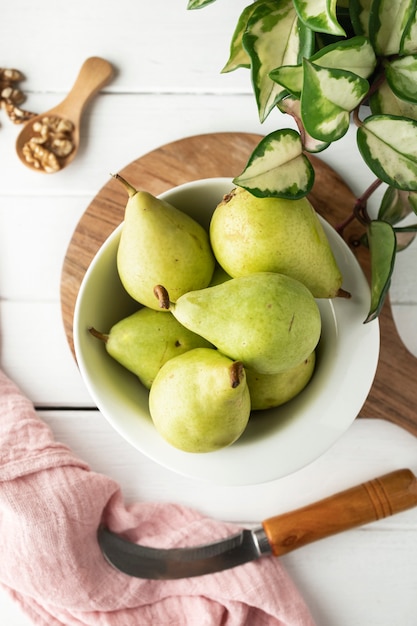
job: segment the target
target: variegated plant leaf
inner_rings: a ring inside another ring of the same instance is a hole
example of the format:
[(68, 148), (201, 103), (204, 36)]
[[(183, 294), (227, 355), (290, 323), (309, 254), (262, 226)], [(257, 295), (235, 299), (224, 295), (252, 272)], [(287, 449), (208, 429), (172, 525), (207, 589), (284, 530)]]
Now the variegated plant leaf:
[(391, 186), (388, 186), (383, 196), (378, 213), (378, 219), (386, 221), (393, 225), (397, 224), (411, 213), (416, 212), (417, 206), (417, 192), (406, 191), (395, 188)]
[(346, 33), (338, 21), (336, 13), (336, 0), (293, 0), (297, 12), (302, 22), (308, 27), (316, 32), (321, 32), (336, 35), (344, 36)]
[(263, 3), (263, 0), (258, 0), (245, 8), (240, 15), (231, 41), (229, 58), (222, 71), (222, 73), (230, 72), (241, 67), (250, 68), (251, 63), (249, 55), (243, 46), (242, 38), (247, 26), (249, 19), (259, 4)]
[(349, 0), (349, 11), (350, 17), (354, 30), (357, 35), (364, 35), (365, 37), (369, 37), (369, 18), (372, 4), (374, 0)]
[(400, 54), (404, 55), (413, 54), (417, 53), (417, 0), (414, 0), (413, 6), (410, 11), (410, 17), (408, 22), (405, 27), (403, 35), (401, 41), (400, 50)]
[(398, 98), (392, 91), (388, 83), (385, 80), (372, 95), (370, 98), (370, 106), (373, 114), (386, 114), (409, 118), (417, 121), (417, 105)]
[(387, 62), (385, 70), (388, 83), (394, 93), (398, 98), (417, 104), (417, 55), (409, 55), (395, 59), (390, 62)]
[[(376, 58), (373, 49), (368, 40), (364, 37), (353, 37), (353, 38), (328, 45), (310, 57), (310, 61), (321, 67), (346, 70), (364, 78), (370, 76), (374, 70), (376, 65)], [(270, 73), (270, 78), (283, 86), (294, 96), (300, 98), (303, 85), (303, 68), (301, 64), (297, 66), (285, 66), (274, 69)]]
[(304, 127), (301, 117), (301, 103), (299, 99), (289, 96), (279, 102), (277, 106), (282, 112), (291, 115), (296, 123), (299, 131), (304, 150), (310, 153), (317, 153), (326, 149), (330, 144), (326, 142), (322, 142), (309, 135)]
[(381, 310), (390, 285), (395, 260), (396, 250), (396, 237), (392, 226), (387, 222), (379, 220), (373, 220), (369, 225), (367, 231), (367, 238), (370, 251), (371, 267), (371, 300), (368, 314), (365, 323), (369, 322), (377, 318)]
[(276, 67), (282, 65), (295, 65), (300, 63), (302, 57), (311, 55), (313, 44), (313, 39), (311, 31), (301, 24), (294, 8), (292, 0), (282, 0), (278, 2), (274, 0), (266, 0), (258, 5), (249, 19), (246, 29), (242, 37), (243, 45), (251, 60), (251, 73), (254, 92), (258, 108), (259, 120), (263, 122), (280, 99), (285, 96), (287, 92), (283, 87), (271, 80), (269, 73)]
[(397, 252), (403, 250), (409, 246), (416, 237), (417, 225), (398, 226), (398, 223), (405, 219), (411, 214), (417, 214), (417, 192), (400, 190), (390, 186), (388, 186), (382, 199), (378, 214), (378, 219), (386, 221), (392, 225), (396, 234)]
[(189, 0), (188, 3), (187, 9), (190, 10), (202, 8), (211, 3), (215, 1), (216, 0)]
[(303, 69), (302, 65), (286, 65), (274, 69), (270, 73), (270, 78), (275, 82), (282, 86), (290, 94), (296, 98), (300, 99), (303, 85)]
[(402, 42), (403, 38), (404, 29), (411, 20), (416, 8), (415, 0), (373, 0), (369, 21), (369, 34), (371, 42), (377, 55), (384, 56), (389, 56), (395, 54), (399, 54), (403, 46)]
[(412, 226), (402, 227), (395, 227), (394, 229), (396, 236), (396, 247), (397, 253), (405, 249), (413, 242), (416, 237), (417, 229), (417, 224)]
[(365, 162), (378, 178), (390, 185), (400, 189), (413, 191), (417, 191), (417, 121), (388, 115), (373, 115), (364, 120), (357, 132), (357, 141), (360, 152)]
[(352, 73), (343, 70), (322, 68), (304, 58), (303, 66), (304, 72), (304, 79), (301, 100), (301, 116), (307, 132), (317, 139), (324, 142), (332, 142), (342, 137), (348, 131), (350, 119), (350, 113), (362, 100), (368, 91), (369, 85), (366, 80)]
[(377, 61), (374, 51), (368, 39), (362, 36), (357, 36), (331, 44), (320, 50), (309, 58), (310, 60), (321, 67), (340, 69), (349, 71), (363, 78), (368, 78), (375, 69)]
[(271, 133), (262, 139), (252, 154), (243, 172), (233, 180), (234, 184), (244, 188), (257, 197), (279, 197), (296, 199), (304, 196), (310, 191), (314, 181), (314, 171), (310, 162), (303, 153), (301, 139), (298, 133), (291, 129), (283, 129)]

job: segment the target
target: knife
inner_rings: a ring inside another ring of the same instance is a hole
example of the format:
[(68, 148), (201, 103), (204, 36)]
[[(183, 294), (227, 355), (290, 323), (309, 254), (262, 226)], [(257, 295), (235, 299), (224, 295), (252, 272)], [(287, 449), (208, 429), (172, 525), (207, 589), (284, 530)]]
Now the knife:
[(209, 544), (183, 548), (161, 549), (140, 545), (127, 540), (102, 525), (98, 529), (98, 542), (104, 556), (111, 565), (130, 576), (147, 579), (175, 579), (199, 576), (235, 567), (264, 556), (280, 556), (305, 545), (340, 532), (387, 517), (417, 505), (417, 479), (409, 469), (401, 469), (376, 478), (296, 510), (266, 519), (259, 527), (251, 530), (245, 529), (236, 534)]

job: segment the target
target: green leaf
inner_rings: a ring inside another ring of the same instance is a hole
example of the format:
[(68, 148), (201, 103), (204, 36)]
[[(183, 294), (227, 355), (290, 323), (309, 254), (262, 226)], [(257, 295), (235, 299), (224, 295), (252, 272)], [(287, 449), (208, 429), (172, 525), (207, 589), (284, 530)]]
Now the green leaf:
[(378, 219), (383, 220), (391, 224), (394, 228), (397, 244), (397, 252), (403, 250), (409, 246), (415, 238), (417, 229), (417, 225), (409, 225), (401, 227), (394, 226), (412, 214), (417, 214), (417, 192), (405, 191), (388, 186), (382, 199), (380, 208), (378, 214)]
[(369, 34), (371, 42), (377, 55), (388, 56), (399, 53), (406, 43), (403, 41), (404, 29), (410, 24), (416, 9), (416, 0), (373, 0), (370, 14), (369, 27)]
[(388, 186), (381, 201), (381, 203), (378, 214), (378, 219), (386, 221), (392, 225), (396, 224), (412, 213), (417, 211), (417, 192), (404, 191), (390, 186)]
[(396, 247), (397, 253), (405, 249), (413, 242), (416, 237), (417, 225), (412, 225), (405, 227), (395, 227), (394, 229), (396, 236), (396, 241), (397, 249)]
[(392, 91), (387, 82), (384, 82), (370, 98), (370, 105), (372, 113), (376, 115), (383, 114), (409, 118), (417, 121), (417, 105), (398, 98)]
[(375, 115), (367, 118), (357, 130), (357, 141), (359, 149), (364, 160), (377, 177), (388, 184), (400, 189), (417, 191), (417, 122), (409, 119), (387, 115)]
[(373, 220), (369, 225), (367, 231), (367, 238), (370, 251), (371, 265), (371, 299), (370, 308), (365, 323), (369, 322), (377, 318), (381, 310), (390, 285), (395, 260), (396, 250), (396, 239), (394, 231), (391, 225), (386, 221)]
[(285, 98), (276, 106), (284, 113), (291, 115), (294, 119), (297, 125), (301, 138), (303, 148), (310, 153), (317, 153), (326, 149), (331, 144), (317, 140), (307, 133), (302, 122), (301, 115), (301, 103), (299, 99), (290, 96)]
[[(373, 49), (368, 40), (364, 37), (353, 37), (351, 39), (331, 44), (322, 49), (308, 59), (316, 65), (330, 69), (339, 69), (351, 72), (363, 78), (367, 78), (374, 71), (376, 64), (376, 58)], [(271, 79), (285, 87), (290, 93), (296, 97), (300, 98), (303, 85), (303, 69), (301, 65), (296, 66), (284, 66), (275, 69), (270, 72)]]
[(350, 119), (350, 113), (362, 100), (368, 91), (369, 86), (366, 80), (350, 72), (343, 70), (322, 68), (304, 58), (304, 80), (301, 98), (301, 116), (307, 132), (317, 139), (324, 142), (332, 142), (342, 137), (348, 131)]
[(231, 72), (240, 67), (249, 68), (251, 64), (249, 55), (244, 48), (242, 39), (248, 23), (249, 19), (259, 4), (263, 4), (263, 0), (258, 0), (245, 8), (241, 14), (232, 37), (229, 58), (226, 64), (222, 70), (222, 73)]
[(311, 190), (314, 180), (314, 171), (312, 165), (302, 152), (302, 144), (299, 134), (291, 129), (283, 129), (271, 133), (262, 139), (252, 154), (243, 172), (233, 180), (234, 184), (244, 188), (257, 197), (278, 197), (298, 199), (304, 196)]
[(410, 16), (408, 23), (405, 27), (403, 35), (401, 41), (400, 50), (400, 54), (404, 55), (417, 53), (417, 0), (414, 0), (413, 6), (409, 12)]
[(372, 4), (373, 0), (350, 0), (349, 5), (349, 11), (351, 20), (354, 30), (357, 35), (363, 35), (369, 38), (369, 18)]
[(197, 9), (202, 8), (209, 4), (210, 4), (216, 0), (189, 0), (187, 8), (189, 10)]
[(398, 98), (417, 104), (417, 55), (410, 55), (393, 60), (392, 62), (386, 64), (386, 79), (393, 92)]
[(331, 44), (320, 50), (309, 58), (310, 60), (321, 67), (340, 69), (349, 71), (363, 78), (370, 77), (376, 66), (376, 57), (373, 49), (368, 39), (362, 36), (352, 37), (352, 38)]
[(336, 0), (293, 0), (297, 12), (301, 21), (308, 27), (316, 32), (321, 32), (336, 35), (346, 35), (345, 31), (338, 22), (336, 14)]
[(258, 5), (248, 21), (247, 27), (242, 37), (243, 45), (251, 60), (251, 71), (253, 88), (258, 108), (259, 120), (263, 122), (279, 100), (283, 98), (287, 92), (282, 86), (271, 80), (269, 73), (279, 65), (295, 65), (299, 64), (303, 55), (310, 56), (313, 44), (312, 33), (300, 23), (291, 0), (282, 0), (278, 2), (274, 0), (266, 0)]
[(296, 65), (288, 66), (289, 65), (276, 68), (270, 72), (269, 77), (275, 82), (279, 84), (287, 90), (292, 95), (297, 98), (301, 97), (303, 82), (303, 69), (302, 65)]

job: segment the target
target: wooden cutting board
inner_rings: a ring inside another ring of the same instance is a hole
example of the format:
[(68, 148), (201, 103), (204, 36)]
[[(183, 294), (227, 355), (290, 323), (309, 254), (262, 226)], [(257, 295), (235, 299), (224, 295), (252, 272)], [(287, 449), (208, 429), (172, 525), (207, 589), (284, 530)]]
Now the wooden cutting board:
[[(142, 156), (125, 167), (119, 173), (136, 186), (157, 195), (170, 188), (192, 180), (214, 177), (233, 177), (241, 172), (262, 136), (248, 133), (216, 133), (188, 137), (165, 145)], [(417, 360), (404, 346), (398, 334), (392, 316), (388, 300), (380, 316), (381, 340), (380, 360), (373, 386), (360, 416), (384, 419), (396, 424), (417, 435)], [(76, 228), (67, 251), (63, 267), (61, 285), (61, 299), (63, 322), (70, 347), (74, 355), (72, 327), (75, 302), (82, 279), (92, 259), (106, 238), (123, 219), (127, 193), (118, 182), (110, 178), (87, 208)], [(315, 183), (310, 198), (317, 211), (334, 226), (342, 222), (351, 211), (355, 198), (351, 191), (338, 174), (317, 157), (311, 157), (316, 172)], [(355, 222), (345, 234), (345, 238), (357, 257), (365, 273), (369, 278), (369, 253), (363, 246), (356, 246), (363, 228)]]

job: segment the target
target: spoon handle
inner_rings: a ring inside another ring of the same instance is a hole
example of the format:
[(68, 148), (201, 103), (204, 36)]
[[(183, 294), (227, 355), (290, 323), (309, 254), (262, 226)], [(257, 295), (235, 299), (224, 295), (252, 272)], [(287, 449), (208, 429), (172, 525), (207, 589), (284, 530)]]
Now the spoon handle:
[(112, 65), (105, 59), (98, 57), (89, 57), (83, 64), (72, 88), (66, 97), (61, 103), (59, 107), (62, 113), (65, 114), (66, 110), (74, 116), (74, 110), (80, 113), (92, 96), (100, 90), (103, 86), (109, 82), (113, 75), (114, 71)]

